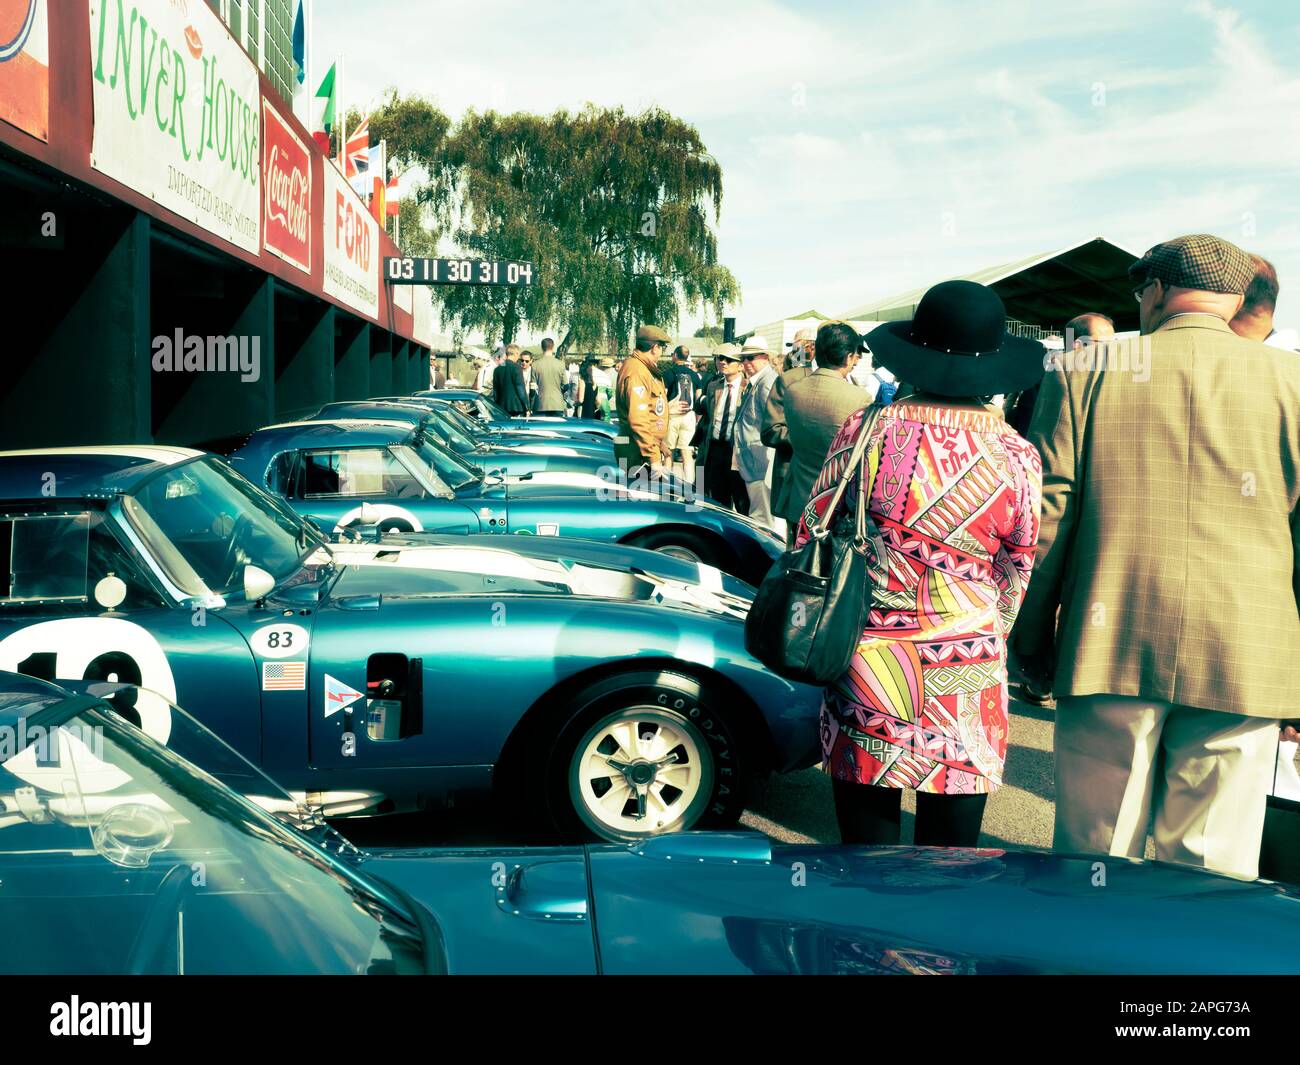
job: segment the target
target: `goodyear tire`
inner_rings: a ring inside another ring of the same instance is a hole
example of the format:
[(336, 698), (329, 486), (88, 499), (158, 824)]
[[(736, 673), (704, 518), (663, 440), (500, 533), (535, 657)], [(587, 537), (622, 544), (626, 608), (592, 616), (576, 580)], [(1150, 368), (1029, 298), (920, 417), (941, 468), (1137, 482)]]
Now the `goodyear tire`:
[(581, 690), (566, 703), (545, 756), (540, 761), (540, 789), (545, 795), (552, 825), (565, 840), (598, 839), (628, 842), (667, 832), (733, 825), (743, 809), (747, 761), (738, 737), (721, 710), (717, 694), (693, 678), (670, 672), (654, 671), (608, 677)]

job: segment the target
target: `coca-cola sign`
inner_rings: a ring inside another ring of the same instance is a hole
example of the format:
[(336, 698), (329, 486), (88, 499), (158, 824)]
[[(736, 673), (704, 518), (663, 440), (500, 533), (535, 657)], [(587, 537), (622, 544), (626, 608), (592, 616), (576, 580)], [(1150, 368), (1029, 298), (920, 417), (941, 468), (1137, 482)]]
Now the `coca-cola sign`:
[(308, 150), (267, 99), (263, 97), (263, 223), (264, 245), (267, 250), (310, 274), (311, 268), (311, 157)]

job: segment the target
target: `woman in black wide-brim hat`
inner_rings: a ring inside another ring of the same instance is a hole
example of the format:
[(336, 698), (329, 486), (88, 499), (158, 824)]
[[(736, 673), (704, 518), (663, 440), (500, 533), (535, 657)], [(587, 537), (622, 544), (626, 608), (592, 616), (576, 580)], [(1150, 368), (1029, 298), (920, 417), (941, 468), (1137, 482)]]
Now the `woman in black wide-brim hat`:
[[(844, 842), (886, 844), (899, 842), (902, 788), (917, 791), (916, 844), (967, 847), (977, 843), (986, 797), (1001, 784), (1008, 738), (1006, 639), (1026, 590), (1033, 564), (1041, 506), (1041, 467), (1038, 453), (985, 404), (990, 395), (1022, 391), (1045, 372), (1042, 344), (1006, 334), (1004, 305), (992, 290), (972, 282), (950, 280), (928, 290), (911, 321), (882, 324), (866, 337), (875, 360), (914, 390), (903, 400), (849, 417), (837, 433), (800, 524), (798, 545), (809, 539), (808, 522), (821, 516), (841, 476), (853, 477), (841, 503), (842, 514), (854, 514), (857, 493), (866, 490), (872, 527), (872, 608), (856, 654), (847, 673), (827, 690), (821, 725), (825, 766), (832, 777), (837, 816)], [(862, 471), (844, 469), (864, 424), (870, 433)]]

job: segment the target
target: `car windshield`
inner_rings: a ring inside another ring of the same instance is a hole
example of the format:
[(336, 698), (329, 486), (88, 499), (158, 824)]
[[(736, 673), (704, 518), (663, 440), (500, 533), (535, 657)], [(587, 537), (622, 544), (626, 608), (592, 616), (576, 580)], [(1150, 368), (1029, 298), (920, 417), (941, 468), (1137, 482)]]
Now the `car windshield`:
[(432, 470), (440, 481), (448, 486), (453, 492), (480, 483), (484, 476), (480, 469), (468, 463), (441, 444), (435, 443), (417, 432), (415, 439), (402, 451), (415, 454), (421, 462)]
[(486, 397), (480, 397), (479, 401), (487, 411), (491, 421), (508, 420), (511, 416), (502, 408)]
[(164, 469), (123, 498), (122, 507), (129, 522), (177, 587), (189, 596), (224, 595), (242, 588), (244, 568), (251, 564), (269, 572), (278, 584), (299, 570), (306, 555), (324, 544), (323, 538), (294, 513), (218, 459), (208, 456)]
[(458, 407), (452, 404), (443, 404), (439, 403), (437, 412), (443, 416), (446, 420), (455, 424), (461, 431), (477, 440), (484, 440), (489, 434), (481, 422), (467, 414)]
[(450, 408), (430, 410), (427, 425), (429, 431), (451, 449), (462, 455), (466, 455), (477, 451), (480, 445), (478, 440), (467, 432), (450, 414)]
[[(170, 751), (131, 723), (142, 718), (157, 732), (159, 708), (114, 700), (114, 709), (100, 700), (0, 693), (0, 710), (20, 710), (26, 744), (0, 765), (0, 908), (7, 933), (0, 971), (30, 973), (393, 973), (429, 971), (441, 949), (421, 932), (428, 924), (407, 902), (259, 807), (258, 803), (296, 805), (230, 749), (163, 699)], [(249, 788), (256, 801), (242, 797), (208, 771), (177, 756), (181, 749)]]

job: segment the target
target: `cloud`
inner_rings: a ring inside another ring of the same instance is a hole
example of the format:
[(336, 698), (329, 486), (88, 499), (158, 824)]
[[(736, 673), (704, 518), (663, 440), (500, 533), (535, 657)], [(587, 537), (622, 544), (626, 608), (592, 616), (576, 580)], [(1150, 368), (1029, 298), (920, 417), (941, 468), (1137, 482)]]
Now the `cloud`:
[(742, 328), (814, 306), (828, 314), (898, 290), (1101, 235), (1138, 250), (1178, 232), (1214, 231), (1275, 259), (1284, 285), (1278, 317), (1300, 313), (1287, 288), (1300, 285), (1300, 141), (1293, 116), (1300, 112), (1300, 70), (1292, 61), (1300, 36), (1300, 13), (1275, 5), (1266, 16), (1200, 0), (1172, 13), (1113, 0), (1050, 6), (1018, 0), (986, 6), (928, 0), (906, 5), (740, 0), (572, 3), (560, 10), (514, 0), (420, 3), (379, 0), (366, 6), (366, 25), (385, 28), (360, 48), (355, 4), (317, 0), (316, 54), (345, 50), (351, 97), (372, 100), (386, 84), (433, 95), (453, 117), (468, 107), (546, 111), (583, 105), (662, 106), (696, 125), (723, 169), (725, 194), (719, 233), (720, 255), (741, 281), (745, 302), (734, 311)]

